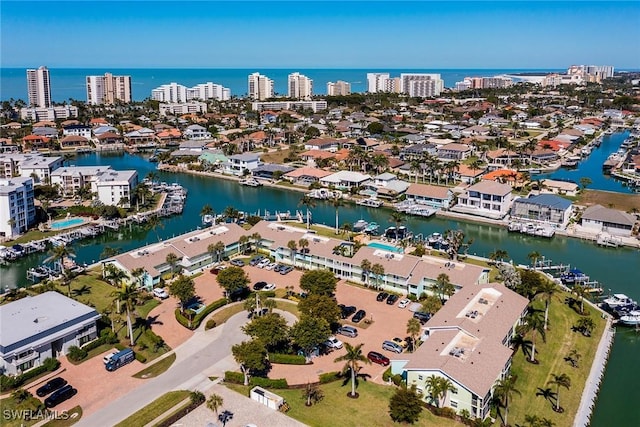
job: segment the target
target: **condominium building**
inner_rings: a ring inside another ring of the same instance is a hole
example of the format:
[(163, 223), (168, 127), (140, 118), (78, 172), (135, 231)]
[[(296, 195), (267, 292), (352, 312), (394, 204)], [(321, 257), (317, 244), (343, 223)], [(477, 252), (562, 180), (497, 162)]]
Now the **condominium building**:
[(62, 167), (53, 172), (51, 176), (51, 183), (60, 187), (64, 197), (70, 197), (76, 194), (81, 188), (86, 187), (90, 188), (91, 192), (97, 194), (97, 199), (105, 205), (117, 205), (126, 208), (130, 207), (130, 203), (133, 190), (138, 184), (138, 173), (134, 170), (115, 171), (109, 166), (85, 166), (77, 167)]
[(343, 81), (339, 81), (335, 82), (327, 82), (327, 96), (343, 96), (351, 94), (351, 87), (350, 83)]
[(2, 153), (0, 156), (0, 178), (10, 178), (15, 176), (19, 176), (27, 178), (33, 178), (36, 183), (41, 182), (49, 183), (51, 174), (55, 170), (62, 166), (63, 162), (63, 158), (58, 156), (51, 156), (46, 157), (39, 154), (7, 153)]
[(14, 237), (14, 235), (24, 233), (35, 221), (35, 207), (34, 202), (33, 179), (29, 177), (0, 178), (0, 236)]
[(257, 72), (249, 75), (248, 78), (248, 97), (258, 100), (263, 100), (275, 97), (274, 96), (274, 85), (273, 81), (266, 76), (262, 75)]
[(40, 107), (28, 107), (20, 109), (20, 115), (22, 120), (41, 121), (54, 121), (58, 119), (78, 118), (78, 107), (71, 105), (56, 105), (58, 106)]
[(308, 99), (312, 97), (313, 87), (313, 80), (297, 72), (288, 75), (288, 97), (298, 99)]
[(594, 65), (571, 65), (567, 71), (567, 75), (575, 75), (590, 76), (595, 78), (598, 82), (605, 79), (614, 77), (614, 67), (607, 65), (598, 66)]
[(221, 85), (210, 82), (199, 84), (190, 88), (180, 84), (173, 82), (172, 83), (163, 85), (157, 88), (153, 89), (151, 95), (152, 99), (165, 103), (182, 103), (193, 100), (207, 100), (211, 99), (222, 100), (230, 100), (230, 89), (226, 88)]
[(28, 103), (30, 107), (37, 107), (46, 108), (51, 107), (52, 103), (51, 98), (51, 94), (50, 77), (48, 67), (42, 66), (37, 69), (26, 69), (27, 78), (28, 98)]
[(401, 88), (401, 92), (407, 94), (411, 97), (428, 97), (439, 96), (444, 88), (444, 82), (441, 78), (441, 74), (434, 74), (402, 73), (400, 76)]
[(494, 88), (505, 88), (513, 86), (513, 79), (508, 77), (502, 76), (495, 76), (493, 77), (465, 77), (463, 81), (459, 82), (456, 82), (455, 89), (459, 91), (471, 89)]
[(110, 73), (105, 73), (104, 77), (96, 75), (86, 77), (87, 103), (92, 105), (111, 104), (115, 104), (117, 101), (125, 103), (130, 103), (132, 99), (131, 90), (131, 76), (115, 76)]
[(370, 93), (387, 92), (388, 81), (390, 80), (390, 73), (367, 73), (367, 91)]
[(197, 113), (206, 113), (208, 109), (207, 108), (207, 103), (191, 101), (186, 103), (163, 103), (159, 104), (159, 110), (160, 116), (173, 115), (179, 115)]
[(313, 101), (310, 100), (306, 101), (278, 101), (256, 102), (252, 102), (252, 111), (279, 110), (297, 110), (301, 109), (305, 110), (308, 109), (313, 111), (314, 113), (320, 111), (326, 110), (328, 105), (326, 100), (315, 100)]

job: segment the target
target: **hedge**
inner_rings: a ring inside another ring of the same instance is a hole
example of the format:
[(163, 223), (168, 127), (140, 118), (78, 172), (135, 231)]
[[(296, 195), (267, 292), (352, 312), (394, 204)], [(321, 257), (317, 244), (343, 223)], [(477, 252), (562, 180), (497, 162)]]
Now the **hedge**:
[(177, 321), (183, 326), (188, 329), (193, 330), (197, 329), (206, 316), (207, 316), (217, 309), (227, 304), (228, 302), (227, 298), (222, 298), (210, 304), (201, 312), (195, 315), (190, 323), (179, 308), (175, 310), (175, 316)]
[(46, 372), (52, 372), (58, 369), (61, 363), (56, 359), (52, 358), (48, 358), (43, 361), (43, 364), (20, 375), (14, 376), (0, 375), (0, 389), (4, 391), (18, 388), (30, 380)]
[(382, 376), (383, 381), (388, 382), (391, 378), (392, 374), (391, 373), (391, 366), (384, 371), (384, 372)]
[(102, 332), (100, 337), (80, 347), (84, 350), (88, 352), (94, 349), (99, 347), (104, 344), (115, 344), (119, 341), (116, 335), (109, 329), (102, 330)]
[(140, 362), (142, 363), (146, 363), (147, 360), (146, 357), (141, 354), (136, 352), (135, 355), (135, 359)]
[(342, 373), (340, 372), (328, 372), (319, 375), (319, 380), (320, 384), (325, 384), (336, 381), (342, 379)]
[(244, 382), (244, 374), (238, 372), (230, 371), (226, 371), (224, 380), (227, 382), (239, 384), (243, 384)]
[(274, 298), (276, 295), (275, 291), (256, 291), (258, 292), (254, 292), (254, 294), (258, 294), (263, 298)]
[[(260, 377), (249, 377), (249, 384), (252, 386), (258, 386), (266, 388), (283, 389), (288, 389), (288, 384), (286, 379), (272, 379)], [(226, 371), (224, 380), (229, 383), (242, 384), (244, 383), (244, 374), (238, 372), (230, 371)]]
[(269, 353), (269, 361), (272, 363), (278, 364), (301, 365), (306, 365), (306, 360), (305, 356), (294, 354)]

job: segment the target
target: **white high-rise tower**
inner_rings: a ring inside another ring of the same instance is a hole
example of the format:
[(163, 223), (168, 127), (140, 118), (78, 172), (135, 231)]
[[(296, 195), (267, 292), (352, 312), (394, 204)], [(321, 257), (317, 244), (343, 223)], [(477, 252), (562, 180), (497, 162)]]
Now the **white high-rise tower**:
[(256, 72), (249, 75), (248, 78), (248, 97), (258, 100), (265, 100), (274, 97), (274, 89), (273, 80)]
[(297, 72), (288, 75), (288, 97), (298, 99), (309, 99), (312, 97), (313, 87), (313, 80)]
[(26, 73), (27, 73), (28, 99), (29, 106), (47, 108), (52, 106), (51, 98), (51, 90), (49, 72), (48, 67), (42, 66), (37, 69), (27, 69)]

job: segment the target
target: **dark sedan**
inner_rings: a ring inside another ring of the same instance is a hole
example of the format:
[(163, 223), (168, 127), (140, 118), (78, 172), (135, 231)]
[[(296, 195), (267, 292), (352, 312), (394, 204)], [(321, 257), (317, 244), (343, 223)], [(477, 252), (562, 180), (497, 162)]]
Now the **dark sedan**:
[(253, 287), (253, 289), (257, 291), (261, 290), (267, 286), (267, 282), (262, 281), (258, 281), (260, 282), (255, 283)]
[(52, 379), (36, 390), (37, 396), (42, 397), (59, 389), (67, 384), (67, 381), (60, 377), (57, 377)]
[(352, 321), (353, 323), (357, 323), (361, 321), (366, 315), (366, 311), (361, 309), (362, 310), (358, 310), (354, 316), (352, 317)]
[(386, 304), (390, 305), (394, 305), (395, 303), (399, 298), (398, 296), (394, 294), (390, 294), (387, 299), (386, 302)]
[(380, 292), (377, 296), (376, 300), (379, 302), (381, 302), (387, 299), (389, 295), (387, 292)]
[(357, 309), (355, 306), (343, 306), (339, 308), (341, 308), (341, 319), (345, 319), (356, 313)]

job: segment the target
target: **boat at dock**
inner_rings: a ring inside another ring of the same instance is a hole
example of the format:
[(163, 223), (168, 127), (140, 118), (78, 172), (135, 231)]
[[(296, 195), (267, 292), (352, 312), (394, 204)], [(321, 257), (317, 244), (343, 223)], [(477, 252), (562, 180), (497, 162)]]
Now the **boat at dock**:
[(366, 227), (364, 230), (365, 233), (370, 235), (377, 234), (377, 233), (379, 229), (379, 224), (375, 222), (370, 222)]
[(369, 198), (367, 199), (363, 199), (356, 201), (356, 204), (362, 206), (368, 207), (377, 208), (381, 207), (383, 204), (383, 202), (377, 199), (373, 198)]
[(254, 178), (248, 178), (239, 181), (240, 185), (254, 187), (258, 187), (263, 185), (263, 184)]
[(313, 198), (324, 200), (336, 198), (343, 198), (343, 193), (338, 190), (333, 191), (323, 188), (315, 189), (306, 194), (307, 196)]
[(634, 310), (620, 317), (619, 321), (623, 324), (629, 326), (639, 326), (640, 324), (640, 311), (636, 310)]
[(409, 201), (403, 201), (394, 205), (394, 208), (399, 212), (405, 213), (409, 215), (413, 215), (425, 217), (430, 217), (436, 213), (437, 209), (427, 205), (413, 202)]
[(617, 293), (619, 294), (614, 294), (602, 300), (603, 305), (610, 309), (615, 310), (616, 308), (628, 305), (634, 305), (637, 303), (626, 295), (621, 293)]
[(561, 282), (565, 285), (572, 285), (579, 284), (583, 282), (587, 282), (590, 278), (580, 270), (574, 268), (561, 275), (560, 278)]
[(360, 219), (353, 224), (353, 231), (356, 232), (362, 232), (366, 229), (369, 224), (368, 222), (362, 219)]

